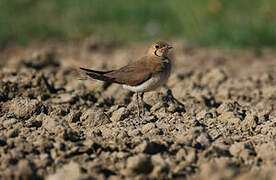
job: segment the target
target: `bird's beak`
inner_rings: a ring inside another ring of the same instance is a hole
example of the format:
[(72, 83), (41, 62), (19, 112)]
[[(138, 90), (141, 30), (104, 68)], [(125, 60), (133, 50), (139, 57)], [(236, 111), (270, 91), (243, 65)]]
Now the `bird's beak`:
[(160, 49), (164, 50), (168, 50), (174, 48), (172, 46), (169, 45)]

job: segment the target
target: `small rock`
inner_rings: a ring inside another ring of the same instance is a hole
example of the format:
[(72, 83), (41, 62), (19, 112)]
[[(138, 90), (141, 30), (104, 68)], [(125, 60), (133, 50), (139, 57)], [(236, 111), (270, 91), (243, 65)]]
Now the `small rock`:
[(46, 164), (49, 164), (51, 160), (50, 159), (48, 153), (42, 153), (40, 154), (38, 159), (34, 159), (34, 164), (35, 162), (36, 167), (40, 168), (44, 168), (48, 165)]
[(39, 100), (44, 101), (45, 101), (51, 98), (51, 96), (49, 94), (46, 93), (42, 94), (39, 98)]
[(30, 119), (27, 123), (27, 127), (34, 127), (38, 128), (42, 126), (42, 121), (35, 119), (37, 118), (34, 118)]
[(122, 106), (119, 105), (114, 105), (113, 107), (112, 105), (108, 111), (108, 113), (112, 113), (117, 110)]
[(231, 146), (229, 150), (230, 152), (234, 157), (242, 159), (243, 161), (245, 161), (243, 162), (248, 164), (249, 163), (254, 161), (250, 159), (252, 159), (254, 158), (256, 154), (253, 146), (250, 142), (239, 142), (241, 143), (236, 143), (232, 145)]
[(147, 124), (143, 126), (141, 132), (144, 134), (148, 133), (149, 131), (157, 127), (156, 126), (154, 123), (147, 123)]
[(146, 155), (142, 154), (138, 154), (138, 155), (130, 157), (127, 160), (126, 166), (127, 168), (128, 174), (134, 175), (139, 174), (148, 174), (152, 171), (153, 167), (150, 157)]
[(69, 164), (63, 166), (62, 168), (58, 169), (56, 173), (48, 176), (47, 178), (46, 176), (46, 180), (59, 180), (63, 179), (70, 180), (79, 180), (80, 178), (80, 168), (78, 164), (74, 162), (70, 162)]
[(209, 162), (203, 163), (202, 163), (199, 168), (199, 172), (195, 175), (195, 179), (202, 179), (202, 180), (207, 178), (208, 179), (224, 179), (222, 178), (229, 179), (234, 179), (234, 178), (237, 173), (238, 175), (240, 170), (239, 168), (231, 159), (227, 158), (217, 158)]
[(129, 136), (125, 130), (119, 131), (119, 134), (117, 136), (117, 138), (121, 139), (129, 137)]
[(218, 142), (214, 144), (213, 143), (212, 147), (211, 147), (214, 152), (215, 154), (216, 152), (216, 156), (221, 157), (221, 156), (225, 156), (229, 157), (231, 156), (229, 150), (229, 145), (223, 144), (225, 143)]
[(254, 130), (257, 126), (258, 121), (258, 117), (255, 115), (254, 115), (247, 113), (246, 117), (245, 118), (241, 123), (241, 127), (242, 131)]
[(58, 141), (53, 144), (55, 148), (56, 149), (60, 151), (65, 151), (66, 149), (66, 145), (62, 142)]
[(7, 144), (7, 140), (6, 136), (2, 135), (0, 135), (0, 146), (5, 146)]
[(130, 113), (128, 109), (124, 107), (122, 107), (112, 113), (111, 121), (114, 122), (120, 121), (123, 120), (128, 117)]
[(150, 175), (151, 178), (154, 179), (168, 179), (168, 175), (170, 168), (167, 162), (162, 158), (160, 154), (156, 154), (151, 157), (151, 161), (153, 165), (154, 168), (153, 169)]
[(213, 69), (205, 74), (202, 79), (202, 83), (210, 87), (216, 87), (222, 83), (227, 80), (227, 76), (225, 72), (223, 70), (215, 68), (216, 69)]
[(74, 123), (78, 122), (79, 120), (80, 122), (80, 118), (82, 114), (82, 112), (75, 112), (77, 113), (73, 113), (71, 118), (71, 122)]
[(196, 127), (187, 132), (187, 134), (180, 134), (176, 135), (176, 142), (180, 144), (186, 144), (193, 147), (201, 149), (204, 149), (210, 146), (212, 141), (212, 139), (210, 135), (206, 132), (205, 131), (202, 127)]
[(42, 104), (38, 101), (33, 99), (31, 100), (27, 98), (15, 98), (10, 102), (9, 107), (9, 112), (14, 114), (18, 119), (28, 119), (34, 114), (40, 114), (41, 110), (41, 108)]
[(128, 155), (128, 153), (124, 152), (117, 152), (116, 155), (117, 158), (122, 159), (126, 158)]
[(123, 179), (119, 176), (117, 176), (113, 175), (109, 177), (108, 180), (119, 180)]
[(204, 132), (202, 132), (196, 140), (201, 146), (201, 147), (206, 148), (210, 146), (211, 144), (211, 138), (208, 133)]
[(218, 118), (218, 120), (219, 120), (224, 123), (228, 122), (229, 123), (237, 124), (241, 121), (240, 120), (237, 116), (236, 118), (233, 112), (225, 112), (221, 114)]
[(141, 131), (138, 129), (131, 129), (133, 130), (129, 130), (127, 134), (130, 136), (134, 137), (142, 135)]
[(228, 101), (224, 101), (217, 109), (217, 111), (220, 115), (221, 114), (225, 112), (232, 112), (237, 110), (241, 108), (241, 106), (238, 102), (234, 101), (226, 100)]
[(12, 126), (18, 122), (20, 121), (14, 118), (5, 118), (2, 120), (0, 120), (1, 121), (3, 122), (3, 126), (8, 129), (12, 127)]
[(166, 146), (158, 142), (150, 141), (152, 142), (146, 141), (145, 140), (142, 144), (138, 145), (135, 149), (136, 152), (142, 152), (146, 154), (154, 154), (166, 151), (167, 150)]
[(232, 155), (236, 157), (238, 157), (240, 154), (244, 149), (244, 143), (236, 143), (231, 145), (229, 150)]
[(158, 102), (151, 107), (151, 111), (155, 112), (160, 110), (162, 110), (160, 109), (165, 110), (164, 107), (164, 103), (160, 102)]
[(59, 62), (57, 61), (55, 52), (51, 52), (49, 51), (47, 52), (34, 52), (28, 59), (24, 59), (22, 64), (29, 68), (34, 68), (32, 69), (40, 70), (47, 67), (59, 67)]
[(101, 131), (101, 135), (104, 137), (119, 137), (117, 136), (121, 133), (120, 132), (118, 129), (114, 128), (107, 127), (103, 127), (99, 130)]
[(21, 131), (17, 128), (13, 129), (8, 132), (8, 137), (12, 138), (17, 137), (20, 132)]
[(145, 116), (143, 116), (141, 123), (144, 124), (155, 122), (158, 120), (157, 116), (153, 114), (149, 113), (145, 113)]
[(206, 110), (204, 110), (200, 111), (200, 112), (196, 114), (196, 119), (199, 120), (204, 119), (207, 112)]
[(181, 149), (177, 152), (176, 157), (177, 160), (181, 162), (182, 161), (184, 160), (188, 162), (189, 163), (195, 162), (197, 158), (197, 156), (195, 150), (192, 148), (186, 148), (184, 149), (185, 148)]
[(241, 151), (240, 156), (239, 156), (243, 161), (245, 164), (249, 164), (251, 161), (252, 155), (256, 156), (255, 155), (255, 153), (253, 153), (253, 151), (249, 149), (243, 149), (245, 150)]
[(84, 126), (91, 127), (95, 127), (107, 124), (111, 122), (111, 121), (107, 115), (103, 112), (96, 111), (91, 109), (86, 110), (82, 115), (81, 114), (80, 121), (82, 121)]
[(275, 162), (276, 160), (276, 145), (274, 141), (274, 143), (270, 142), (271, 143), (265, 143), (258, 146), (256, 148), (257, 153), (258, 157), (259, 157), (265, 162), (269, 164), (269, 162)]
[(188, 163), (191, 163), (196, 162), (197, 158), (198, 158), (195, 150), (193, 149), (189, 149), (188, 154), (185, 158)]
[[(98, 160), (96, 160), (92, 162), (89, 165), (89, 174), (97, 175), (96, 176), (97, 178), (95, 179), (106, 179), (110, 176), (112, 176), (116, 174), (111, 170), (107, 168), (103, 165), (102, 161)], [(92, 179), (94, 179), (93, 177)]]
[(80, 140), (80, 137), (78, 132), (74, 131), (71, 129), (65, 129), (63, 134), (63, 138), (65, 141), (69, 141), (76, 142)]
[(185, 160), (185, 158), (187, 155), (187, 153), (185, 149), (180, 149), (176, 154), (176, 160), (181, 161)]
[(58, 154), (58, 151), (56, 149), (52, 149), (51, 148), (50, 153), (52, 159), (57, 159), (58, 155), (57, 157)]
[(34, 172), (33, 174), (32, 167), (30, 165), (29, 161), (25, 159), (18, 161), (17, 167), (15, 172), (15, 176), (16, 178), (14, 179), (31, 179), (35, 177)]
[(144, 98), (147, 104), (151, 105), (149, 106), (154, 106), (159, 103), (162, 102), (162, 98), (164, 95), (164, 94), (160, 92), (156, 92), (152, 91), (152, 92), (145, 93)]
[(43, 123), (43, 127), (47, 129), (50, 132), (55, 132), (55, 131), (58, 127), (59, 123), (59, 119), (58, 118), (54, 118), (51, 116), (47, 116), (43, 114), (39, 117), (37, 117), (38, 121), (40, 118), (44, 124)]

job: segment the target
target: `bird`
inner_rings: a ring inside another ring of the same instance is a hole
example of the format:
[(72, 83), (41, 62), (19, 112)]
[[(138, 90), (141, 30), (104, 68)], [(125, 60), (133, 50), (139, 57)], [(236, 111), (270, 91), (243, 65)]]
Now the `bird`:
[[(172, 62), (168, 55), (169, 54), (169, 50), (174, 48), (165, 41), (160, 40), (160, 41), (153, 42), (147, 51), (146, 55), (134, 62), (115, 70), (103, 71), (94, 70), (81, 67), (79, 68), (83, 71), (90, 77), (97, 80), (104, 81), (111, 83), (121, 84), (123, 88), (130, 90), (136, 94), (137, 112), (138, 119), (145, 115), (144, 106), (144, 102), (143, 97), (145, 92), (153, 91), (165, 84), (168, 80), (171, 73)], [(139, 102), (139, 97), (141, 102)]]

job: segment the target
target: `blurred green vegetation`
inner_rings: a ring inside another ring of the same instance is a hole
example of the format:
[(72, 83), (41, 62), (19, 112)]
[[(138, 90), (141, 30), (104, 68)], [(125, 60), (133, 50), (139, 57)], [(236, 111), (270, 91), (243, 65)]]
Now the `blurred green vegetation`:
[(123, 0), (112, 1), (110, 0), (0, 0), (0, 43), (10, 42), (28, 42), (31, 40), (58, 39), (62, 40), (71, 39), (78, 39), (92, 35), (118, 42), (141, 41), (150, 41), (154, 39), (178, 39), (185, 40), (192, 44), (208, 46), (245, 47), (251, 47), (276, 46), (276, 0), (270, 0), (175, 0), (171, 1), (163, 0), (141, 0), (137, 1)]

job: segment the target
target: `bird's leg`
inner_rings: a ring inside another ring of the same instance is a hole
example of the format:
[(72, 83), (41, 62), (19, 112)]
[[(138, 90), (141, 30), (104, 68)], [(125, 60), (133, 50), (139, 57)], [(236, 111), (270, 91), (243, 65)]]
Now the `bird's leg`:
[(141, 96), (141, 100), (142, 110), (142, 116), (146, 115), (145, 114), (144, 105), (143, 95), (144, 97), (144, 92), (142, 92), (140, 98)]
[(138, 118), (140, 118), (140, 111), (139, 98), (139, 92), (136, 92), (136, 96), (137, 108), (138, 113), (136, 114), (138, 114)]

